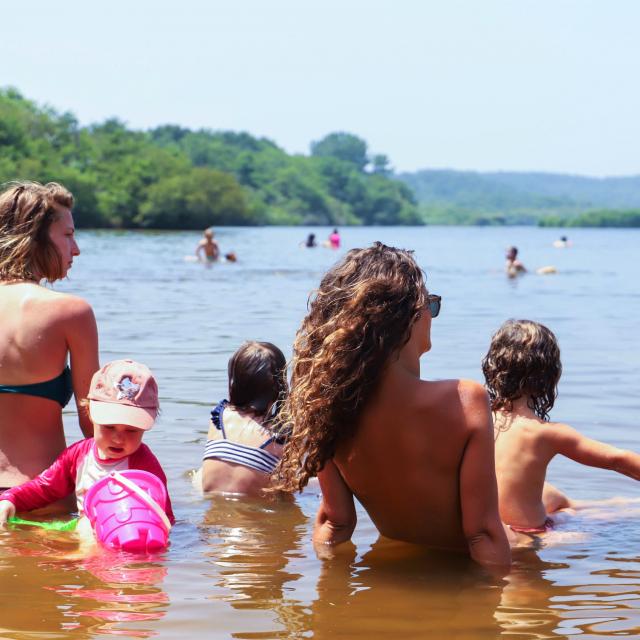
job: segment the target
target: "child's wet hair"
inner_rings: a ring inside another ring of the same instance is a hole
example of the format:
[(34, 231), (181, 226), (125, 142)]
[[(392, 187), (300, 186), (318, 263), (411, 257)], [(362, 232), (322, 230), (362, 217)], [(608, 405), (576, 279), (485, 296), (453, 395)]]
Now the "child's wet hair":
[(482, 362), (482, 368), (491, 402), (492, 411), (501, 410), (511, 411), (514, 401), (522, 397), (527, 397), (527, 404), (540, 419), (548, 420), (557, 395), (557, 387), (562, 371), (559, 347), (554, 333), (545, 326), (536, 322), (527, 320), (507, 320), (493, 336), (488, 352)]
[(228, 362), (229, 396), (230, 405), (241, 411), (249, 411), (260, 416), (265, 416), (271, 409), (279, 407), (280, 401), (284, 400), (288, 392), (286, 369), (286, 358), (280, 349), (271, 343), (267, 342), (247, 341), (233, 355)]

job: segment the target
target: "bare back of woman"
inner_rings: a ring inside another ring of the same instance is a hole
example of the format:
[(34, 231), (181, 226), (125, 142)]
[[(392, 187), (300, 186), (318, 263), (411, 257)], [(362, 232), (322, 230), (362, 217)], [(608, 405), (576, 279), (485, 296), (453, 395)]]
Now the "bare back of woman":
[[(86, 397), (92, 374), (98, 367), (98, 346), (95, 320), (91, 307), (82, 299), (45, 288), (39, 284), (42, 279), (53, 281), (65, 276), (79, 250), (75, 241), (71, 211), (72, 197), (62, 186), (25, 183), (12, 187), (0, 195), (0, 316), (3, 320), (0, 326), (0, 488), (15, 486), (35, 476), (52, 463), (65, 446), (61, 411), (73, 393), (77, 400)], [(85, 435), (92, 435), (91, 423), (84, 409), (79, 409), (80, 425)], [(71, 370), (66, 369), (69, 355)]]
[(362, 504), (381, 533), (395, 539), (468, 553), (479, 564), (499, 574), (508, 570), (510, 559), (508, 541), (499, 519), (493, 452), (493, 434), (487, 394), (477, 382), (457, 380), (433, 382), (420, 380), (420, 356), (431, 348), (431, 321), (440, 311), (440, 297), (427, 293), (423, 275), (410, 253), (376, 243), (372, 248), (353, 250), (324, 276), (295, 341), (291, 390), (283, 410), (283, 419), (292, 431), (279, 468), (280, 486), (289, 489), (302, 488), (313, 474), (318, 476), (323, 496), (315, 522), (314, 541), (317, 545), (336, 544), (350, 539), (356, 525), (355, 496)]
[[(443, 548), (468, 551), (467, 533), (475, 532), (470, 516), (464, 523), (463, 516), (476, 508), (489, 514), (493, 491), (490, 481), (491, 473), (482, 478), (482, 464), (473, 469), (476, 451), (490, 454), (491, 440), (488, 404), (483, 391), (473, 382), (456, 380), (432, 382), (418, 380), (395, 363), (390, 365), (377, 394), (363, 414), (356, 435), (337, 450), (334, 460), (344, 480), (365, 508), (381, 533), (387, 537)], [(482, 418), (474, 424), (474, 413)], [(473, 494), (468, 492), (477, 481)], [(484, 486), (486, 500), (479, 485)]]

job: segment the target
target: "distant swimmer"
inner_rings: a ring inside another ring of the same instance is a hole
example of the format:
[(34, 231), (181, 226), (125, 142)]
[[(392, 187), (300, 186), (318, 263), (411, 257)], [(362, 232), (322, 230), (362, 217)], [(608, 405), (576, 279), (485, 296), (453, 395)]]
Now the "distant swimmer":
[[(214, 238), (214, 234), (213, 230), (209, 228), (204, 231), (204, 236), (197, 246), (196, 251), (196, 257), (200, 260), (210, 262), (214, 262), (218, 260), (220, 255), (220, 250), (217, 242)], [(204, 253), (204, 258), (203, 260), (202, 253)]]
[(572, 243), (571, 242), (568, 238), (567, 236), (561, 236), (560, 238), (556, 240), (552, 243), (555, 248), (566, 248), (570, 247)]
[(556, 267), (552, 265), (548, 265), (548, 266), (541, 267), (537, 269), (536, 268), (536, 273), (540, 275), (546, 275), (558, 273)]
[(515, 277), (521, 273), (525, 273), (527, 270), (521, 261), (517, 259), (518, 251), (517, 247), (511, 245), (507, 250), (505, 257), (506, 258), (505, 269), (507, 276), (511, 278)]
[(341, 244), (341, 239), (337, 228), (334, 228), (328, 239), (330, 247), (333, 249), (339, 249)]
[(312, 248), (317, 247), (316, 237), (315, 233), (309, 233), (305, 242), (300, 244), (303, 246), (307, 248)]
[(223, 256), (227, 262), (231, 262), (233, 263), (237, 262), (237, 256), (234, 251), (227, 253)]

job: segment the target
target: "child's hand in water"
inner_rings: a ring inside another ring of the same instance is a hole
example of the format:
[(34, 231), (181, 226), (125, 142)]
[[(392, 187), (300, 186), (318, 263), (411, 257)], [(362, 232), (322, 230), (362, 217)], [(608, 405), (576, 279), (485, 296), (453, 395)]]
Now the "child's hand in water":
[(15, 506), (13, 503), (7, 500), (0, 500), (0, 527), (4, 526), (9, 518), (14, 516), (16, 511)]

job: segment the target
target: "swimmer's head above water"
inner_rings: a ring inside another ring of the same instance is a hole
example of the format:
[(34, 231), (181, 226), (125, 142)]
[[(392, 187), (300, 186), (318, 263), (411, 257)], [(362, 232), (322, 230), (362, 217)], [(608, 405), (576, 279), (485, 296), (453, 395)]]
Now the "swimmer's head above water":
[(507, 260), (515, 260), (518, 254), (518, 250), (516, 246), (511, 246), (507, 248), (505, 256)]
[(544, 325), (528, 320), (507, 320), (493, 336), (489, 349), (482, 363), (482, 367), (491, 403), (492, 410), (512, 411), (513, 402), (522, 397), (528, 398), (527, 403), (530, 408), (540, 419), (547, 420), (557, 396), (557, 387), (562, 371), (559, 348), (555, 335)]

